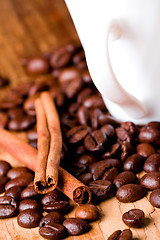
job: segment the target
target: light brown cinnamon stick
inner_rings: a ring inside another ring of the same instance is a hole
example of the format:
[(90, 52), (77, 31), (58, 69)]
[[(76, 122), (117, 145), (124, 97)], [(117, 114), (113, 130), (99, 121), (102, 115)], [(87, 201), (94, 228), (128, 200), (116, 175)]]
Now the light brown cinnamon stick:
[[(0, 129), (0, 146), (11, 155), (16, 159), (32, 170), (35, 171), (36, 167), (37, 155), (37, 150), (19, 138), (13, 134), (4, 129)], [(78, 205), (82, 205), (90, 202), (91, 200), (91, 193), (90, 189), (70, 174), (66, 171), (60, 167), (59, 168), (59, 177), (58, 184), (57, 188), (60, 190), (71, 199), (75, 201)]]

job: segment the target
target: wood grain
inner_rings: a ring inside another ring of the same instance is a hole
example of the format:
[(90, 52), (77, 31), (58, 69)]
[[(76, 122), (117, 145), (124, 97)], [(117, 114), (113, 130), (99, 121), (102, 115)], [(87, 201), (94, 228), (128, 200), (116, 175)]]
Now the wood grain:
[[(66, 44), (73, 40), (79, 40), (72, 22), (63, 0), (28, 0), (24, 1), (20, 0), (0, 0), (0, 52), (0, 74), (10, 78), (11, 80), (11, 85), (15, 86), (20, 82), (26, 81), (30, 80), (19, 63), (21, 57), (28, 56), (33, 56), (48, 51), (53, 48)], [(92, 224), (92, 230), (88, 233), (84, 235), (75, 237), (68, 237), (69, 240), (105, 240), (114, 231), (118, 229), (122, 230), (126, 228), (121, 219), (123, 213), (132, 208), (139, 208), (144, 210), (146, 218), (145, 228), (136, 229), (132, 229), (134, 240), (160, 240), (160, 209), (155, 209), (149, 204), (148, 196), (134, 203), (126, 204), (120, 203), (114, 198), (105, 201), (99, 205), (102, 217)], [(19, 227), (15, 218), (0, 221), (0, 240), (38, 240), (42, 239), (38, 233), (38, 228), (32, 229), (26, 229)], [(4, 159), (11, 163), (14, 167), (21, 165), (7, 153), (0, 149), (0, 159)], [(7, 87), (4, 92), (0, 90), (0, 96), (7, 93)], [(23, 133), (18, 135), (25, 140), (27, 139)], [(75, 205), (73, 211), (68, 216), (74, 216)]]

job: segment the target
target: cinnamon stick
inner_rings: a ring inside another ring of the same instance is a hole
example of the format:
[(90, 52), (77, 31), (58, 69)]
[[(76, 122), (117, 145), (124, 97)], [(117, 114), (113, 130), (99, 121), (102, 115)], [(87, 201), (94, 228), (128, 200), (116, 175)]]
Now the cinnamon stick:
[[(36, 167), (37, 155), (37, 150), (19, 138), (13, 134), (4, 129), (0, 129), (0, 146), (11, 155), (16, 159), (25, 165), (32, 170), (35, 171)], [(90, 189), (66, 171), (60, 167), (59, 168), (59, 176), (57, 188), (60, 190), (72, 200), (74, 200), (78, 205), (82, 205), (90, 202), (91, 200), (91, 193)]]

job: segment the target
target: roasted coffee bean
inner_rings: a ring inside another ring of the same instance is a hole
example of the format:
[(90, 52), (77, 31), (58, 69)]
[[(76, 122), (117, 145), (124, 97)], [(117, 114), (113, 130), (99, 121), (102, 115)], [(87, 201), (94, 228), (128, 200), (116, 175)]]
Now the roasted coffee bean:
[(111, 116), (107, 114), (101, 114), (99, 117), (99, 124), (102, 126), (106, 124), (110, 124), (115, 127), (117, 127), (121, 124)]
[[(90, 109), (89, 112), (90, 120), (90, 124), (92, 129), (95, 130), (97, 129), (99, 124), (98, 121), (99, 115), (101, 114), (101, 110), (97, 108), (93, 108), (95, 109)], [(105, 131), (104, 132), (105, 134)]]
[(136, 176), (133, 172), (129, 171), (125, 171), (120, 173), (115, 177), (114, 182), (113, 182), (117, 189), (126, 184), (135, 183), (139, 182), (138, 181), (137, 177)]
[(73, 117), (76, 117), (77, 112), (79, 108), (79, 104), (76, 102), (74, 102), (70, 104), (67, 111), (68, 111), (69, 115)]
[(102, 126), (100, 130), (110, 138), (113, 138), (115, 135), (115, 131), (113, 126), (109, 124), (106, 124), (108, 125), (104, 125), (103, 128)]
[(78, 119), (79, 123), (83, 126), (88, 126), (89, 124), (89, 113), (88, 109), (84, 106), (83, 105), (79, 107), (77, 114)]
[(43, 238), (55, 240), (62, 239), (64, 236), (66, 231), (64, 227), (61, 225), (56, 223), (52, 223), (52, 225), (48, 224), (47, 223), (44, 227), (40, 227), (39, 229), (39, 233)]
[(101, 148), (102, 150), (107, 141), (107, 137), (104, 133), (99, 130), (96, 130), (92, 132), (85, 137), (84, 141), (84, 145), (88, 151), (92, 152), (96, 152), (101, 150)]
[(107, 170), (104, 174), (102, 178), (102, 180), (108, 180), (112, 182), (113, 182), (116, 177), (118, 174), (118, 169), (114, 167), (110, 168), (112, 169)]
[(0, 87), (3, 87), (8, 85), (9, 84), (9, 80), (7, 78), (0, 76)]
[(131, 171), (135, 173), (138, 173), (142, 171), (143, 169), (144, 159), (145, 158), (138, 154), (134, 154), (129, 157), (127, 159), (123, 165), (123, 169), (126, 171)]
[(34, 186), (28, 186), (28, 187), (24, 189), (21, 193), (21, 197), (22, 199), (31, 198), (35, 198), (39, 196), (41, 196), (35, 191)]
[(25, 67), (26, 67), (27, 72), (30, 74), (36, 75), (40, 74), (44, 74), (49, 72), (49, 66), (48, 62), (45, 58), (39, 57), (34, 57), (36, 58), (29, 59)]
[(41, 203), (40, 203), (37, 201), (33, 199), (26, 199), (22, 200), (19, 204), (19, 212), (21, 212), (25, 210), (30, 209), (39, 210), (39, 212), (42, 208)]
[(152, 190), (160, 188), (160, 172), (150, 172), (146, 174), (140, 179), (140, 184), (145, 188), (149, 190)]
[(6, 113), (2, 112), (0, 112), (0, 128), (4, 129), (7, 125), (8, 121), (8, 117)]
[(19, 177), (24, 174), (28, 173), (32, 173), (32, 171), (26, 167), (15, 167), (11, 169), (10, 169), (7, 174), (7, 177), (11, 179), (13, 179)]
[(98, 218), (99, 214), (99, 210), (98, 209), (95, 205), (91, 204), (86, 204), (82, 206), (81, 206), (76, 209), (75, 216), (77, 218), (79, 218), (87, 220), (92, 221)]
[(37, 131), (36, 128), (34, 128), (27, 131), (27, 137), (29, 141), (33, 141), (38, 139)]
[(28, 78), (26, 82), (22, 81), (24, 82), (19, 82), (18, 85), (17, 84), (15, 88), (11, 88), (11, 90), (10, 88), (11, 94), (16, 94), (22, 97), (27, 97), (29, 91), (32, 86), (33, 84), (34, 86), (34, 82), (31, 80), (30, 82), (29, 80)]
[(41, 220), (43, 216), (42, 216), (41, 212), (33, 209), (28, 209), (26, 210), (25, 210), (19, 213), (17, 217), (17, 222), (21, 227), (26, 228), (34, 228), (38, 226), (40, 221)]
[(72, 55), (70, 51), (67, 51), (69, 50), (65, 48), (61, 48), (53, 52), (50, 58), (50, 65), (54, 68), (61, 68), (67, 65), (71, 60)]
[(48, 203), (49, 202), (54, 202), (60, 199), (61, 200), (66, 200), (66, 196), (60, 191), (58, 189), (54, 189), (54, 190), (44, 195), (43, 199), (42, 197), (41, 203), (44, 205)]
[(51, 225), (55, 223), (62, 224), (65, 219), (63, 214), (62, 214), (57, 211), (52, 211), (54, 212), (51, 212), (44, 216), (41, 220), (39, 224), (39, 227), (44, 227), (46, 225)]
[(111, 168), (111, 164), (108, 163), (108, 161), (104, 160), (90, 164), (89, 169), (89, 170), (93, 177), (93, 180), (96, 180), (101, 179), (101, 178), (107, 169)]
[(0, 176), (5, 175), (6, 175), (9, 170), (11, 169), (11, 165), (7, 162), (3, 160), (0, 160)]
[(83, 155), (82, 155), (76, 159), (76, 164), (85, 165), (87, 166), (95, 162), (96, 160), (96, 159), (93, 155), (89, 154), (85, 154)]
[(122, 141), (131, 142), (132, 140), (132, 135), (125, 129), (121, 127), (115, 129), (117, 137), (119, 140), (120, 141), (121, 141), (124, 142)]
[(132, 122), (128, 122), (130, 121), (126, 122), (122, 122), (121, 125), (122, 129), (123, 128), (133, 136), (135, 136), (137, 133), (137, 129), (136, 125)]
[(113, 192), (113, 183), (112, 185), (111, 181), (105, 180), (95, 180), (97, 181), (93, 181), (89, 183), (89, 186), (91, 190), (96, 197), (97, 198), (101, 200), (104, 200), (112, 196)]
[(4, 192), (5, 188), (4, 189), (5, 185), (9, 179), (5, 176), (1, 175), (3, 176), (0, 176), (0, 194)]
[(90, 88), (86, 88), (82, 90), (81, 90), (79, 94), (77, 96), (77, 102), (80, 104), (82, 104), (85, 99), (89, 96), (90, 96), (93, 90)]
[(10, 181), (9, 180), (5, 186), (5, 191), (11, 188), (12, 187), (14, 187), (19, 186), (24, 188), (28, 186), (27, 185), (33, 180), (33, 174), (29, 173), (26, 173), (24, 174), (19, 177), (12, 179)]
[(149, 172), (159, 172), (160, 168), (160, 153), (156, 153), (151, 155), (150, 155), (145, 162), (143, 167), (144, 171)]
[(102, 156), (103, 159), (108, 158), (113, 158), (118, 156), (120, 152), (120, 148), (121, 146), (119, 142), (116, 143), (112, 145), (111, 145), (110, 149), (105, 152)]
[(122, 215), (122, 219), (125, 224), (130, 227), (135, 227), (133, 228), (141, 227), (143, 225), (145, 216), (143, 211), (139, 209), (133, 209), (129, 210), (128, 212), (126, 212)]
[(90, 230), (90, 226), (85, 220), (77, 218), (70, 218), (66, 219), (63, 223), (63, 225), (67, 230), (69, 235), (74, 236), (80, 235), (89, 231)]
[(132, 233), (130, 229), (126, 229), (122, 231), (120, 230), (118, 230), (112, 233), (111, 236), (106, 240), (132, 240), (133, 238), (132, 237)]
[(88, 185), (92, 180), (93, 182), (93, 178), (91, 173), (85, 173), (81, 175), (78, 177), (79, 180), (86, 185)]
[(28, 129), (32, 127), (35, 123), (35, 118), (34, 116), (30, 116), (24, 115), (23, 117), (10, 120), (8, 123), (8, 129), (14, 131), (23, 131)]
[(15, 216), (17, 212), (17, 204), (16, 200), (9, 196), (1, 196), (0, 199), (0, 218), (9, 218)]
[(78, 164), (74, 163), (76, 164), (72, 164), (68, 167), (66, 167), (69, 172), (76, 177), (80, 176), (82, 174), (86, 171), (87, 167), (86, 165)]
[(24, 110), (27, 114), (31, 116), (35, 116), (36, 115), (35, 108), (34, 104), (37, 97), (38, 98), (39, 97), (39, 93), (36, 94), (32, 96), (29, 96), (24, 102), (23, 106)]
[(80, 145), (76, 147), (75, 145), (75, 152), (77, 156), (82, 155), (86, 153), (86, 147), (85, 149), (84, 145)]
[(153, 207), (160, 208), (160, 188), (158, 189), (153, 190), (151, 194), (150, 195), (149, 200)]
[(83, 50), (80, 51), (75, 54), (74, 55), (72, 59), (73, 63), (76, 65), (80, 63), (81, 61), (85, 60), (85, 54)]
[(9, 119), (19, 119), (17, 118), (21, 119), (24, 115), (24, 112), (22, 108), (18, 107), (14, 108), (12, 108), (8, 110), (8, 115)]
[(146, 143), (142, 143), (138, 145), (137, 145), (136, 149), (137, 153), (146, 158), (155, 153), (155, 148), (150, 144)]
[(47, 202), (47, 203), (43, 205), (43, 210), (49, 213), (53, 211), (55, 211), (66, 212), (69, 208), (70, 204), (69, 206), (69, 201), (65, 200), (56, 200), (53, 202)]
[(77, 143), (81, 141), (85, 138), (88, 133), (89, 129), (85, 127), (81, 126), (77, 126), (72, 128), (66, 133), (66, 138), (68, 139), (69, 143)]
[(31, 87), (29, 90), (29, 91), (28, 95), (30, 96), (34, 96), (34, 95), (43, 91), (47, 91), (51, 85), (52, 81), (46, 81), (44, 82), (38, 82), (36, 83), (32, 86)]
[(22, 104), (23, 102), (23, 98), (17, 95), (13, 95), (11, 96), (7, 96), (7, 98), (3, 99), (1, 99), (0, 104), (0, 109), (5, 110), (7, 110), (18, 106)]
[(57, 107), (63, 107), (65, 104), (65, 97), (61, 90), (58, 86), (52, 86), (49, 90), (49, 92), (51, 96), (54, 100), (56, 104)]
[(142, 142), (160, 146), (160, 122), (151, 122), (149, 123), (145, 126), (141, 128), (139, 135), (139, 141)]
[(121, 149), (122, 151), (121, 156), (121, 160), (124, 162), (128, 157), (134, 153), (134, 149), (131, 143), (126, 141), (125, 143), (125, 141), (121, 143)]
[(116, 194), (117, 199), (121, 202), (125, 202), (125, 203), (129, 202), (133, 202), (141, 198), (145, 195), (145, 191), (143, 187), (141, 185), (137, 184), (128, 184), (121, 186), (118, 190)]
[(105, 110), (106, 108), (103, 101), (102, 97), (96, 94), (97, 95), (92, 95), (88, 97), (84, 100), (83, 105), (87, 108), (97, 108), (101, 110)]
[(82, 79), (85, 84), (92, 84), (93, 82), (89, 72), (87, 68), (86, 68), (82, 71), (81, 75)]
[(23, 187), (15, 186), (17, 187), (13, 187), (9, 189), (6, 191), (5, 192), (5, 196), (9, 196), (13, 198), (17, 201), (19, 201), (21, 198), (21, 193), (23, 189)]

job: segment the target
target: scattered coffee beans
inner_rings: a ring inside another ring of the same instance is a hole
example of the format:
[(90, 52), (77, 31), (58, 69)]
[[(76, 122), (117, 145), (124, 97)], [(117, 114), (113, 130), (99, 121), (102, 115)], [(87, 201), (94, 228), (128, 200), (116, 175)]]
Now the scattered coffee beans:
[(27, 209), (19, 213), (17, 217), (17, 221), (20, 226), (24, 228), (34, 228), (38, 226), (40, 221), (42, 218), (43, 217), (40, 211), (33, 209)]
[(67, 230), (69, 235), (76, 236), (76, 235), (80, 235), (89, 231), (90, 227), (90, 226), (85, 220), (77, 218), (70, 218), (66, 219), (63, 223), (63, 225)]
[(150, 195), (149, 200), (152, 205), (153, 206), (159, 208), (160, 208), (160, 189), (155, 189), (155, 191), (154, 189)]
[(145, 216), (143, 211), (139, 209), (132, 209), (122, 215), (122, 219), (125, 224), (130, 227), (141, 227), (143, 225)]
[(16, 199), (15, 201), (12, 197), (8, 196), (1, 196), (0, 199), (0, 218), (9, 218), (15, 216), (17, 212), (17, 204)]
[(132, 240), (133, 238), (132, 237), (132, 233), (130, 229), (126, 229), (122, 231), (120, 230), (115, 231), (108, 239), (109, 240)]
[(85, 205), (78, 207), (75, 213), (75, 217), (78, 218), (79, 218), (92, 221), (96, 219), (97, 219), (98, 215), (99, 217), (99, 212), (98, 208), (94, 205), (90, 204), (85, 204)]

